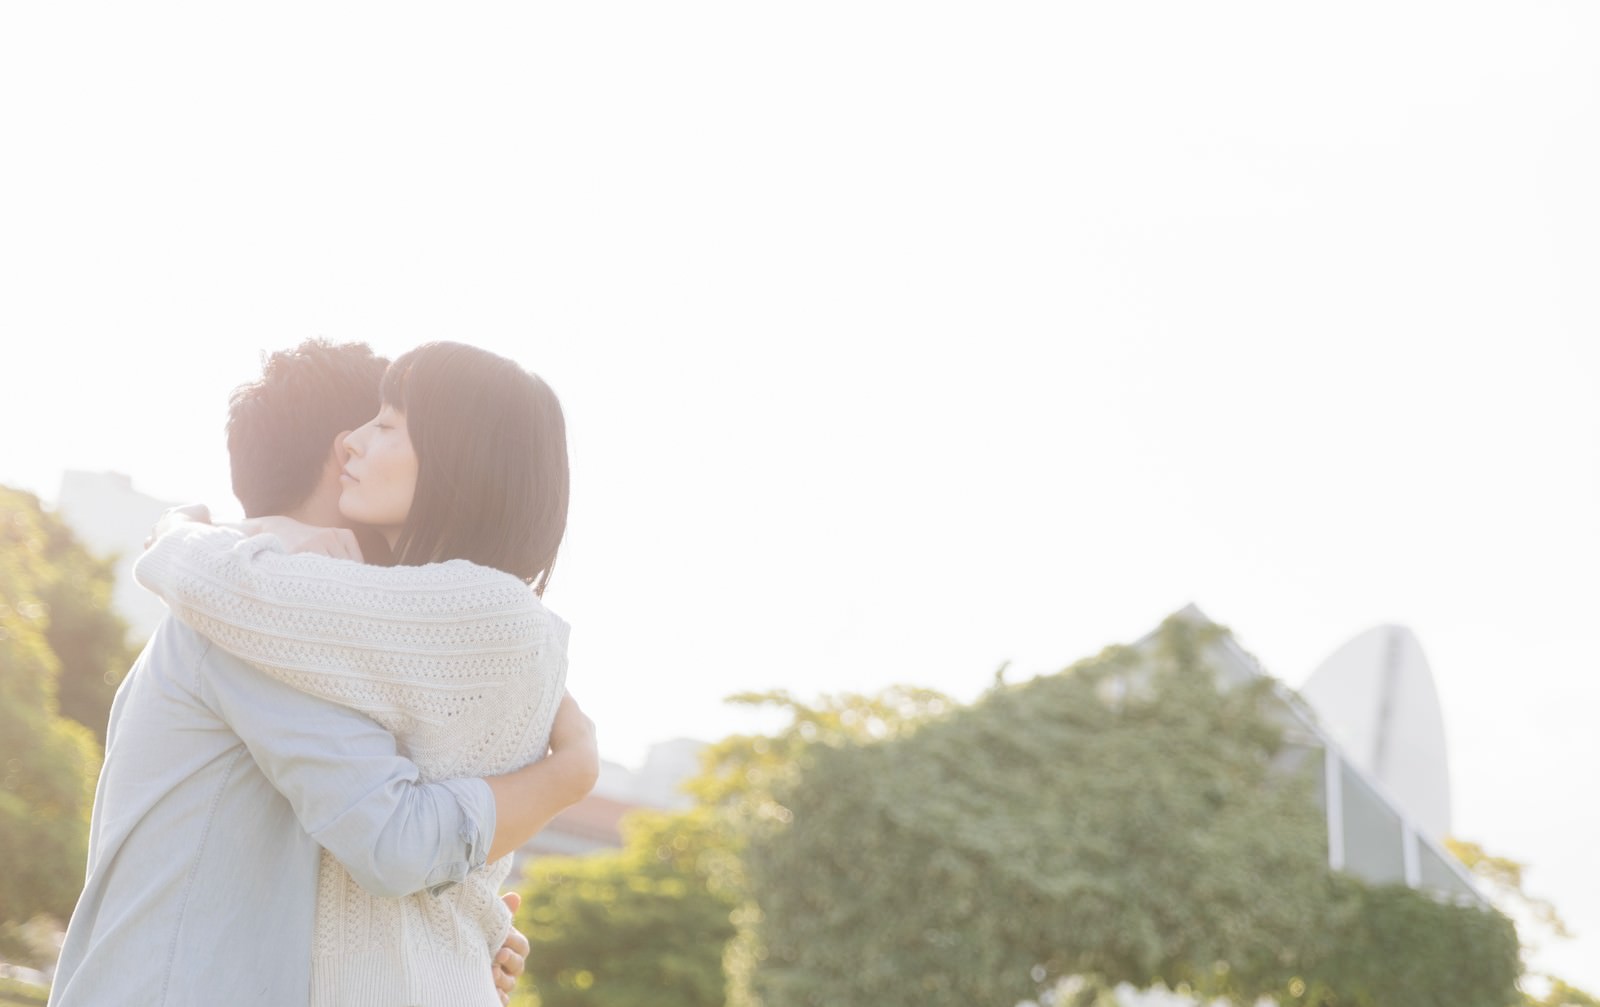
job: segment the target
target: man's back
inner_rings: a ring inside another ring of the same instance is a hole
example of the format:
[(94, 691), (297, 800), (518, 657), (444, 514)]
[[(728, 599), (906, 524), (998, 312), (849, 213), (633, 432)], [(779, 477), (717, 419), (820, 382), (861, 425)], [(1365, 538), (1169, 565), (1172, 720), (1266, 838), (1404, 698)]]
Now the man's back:
[(414, 767), (395, 753), (393, 738), (358, 713), (300, 694), (227, 655), (170, 617), (163, 621), (119, 690), (110, 717), (105, 761), (96, 793), (85, 887), (69, 927), (50, 1001), (51, 1006), (115, 1004), (301, 1004), (307, 1002), (319, 843), (326, 845), (359, 877), (398, 893), (481, 864), (494, 828), (492, 800), (481, 780), (417, 787)]
[[(109, 721), (105, 764), (97, 787), (85, 888), (73, 917), (59, 965), (51, 1003), (285, 1003), (283, 992), (294, 990), (303, 1001), (307, 982), (317, 848), (298, 822), (287, 800), (266, 780), (241, 739), (206, 700), (206, 661), (236, 662), (171, 618), (164, 620), (117, 693)], [(237, 984), (243, 986), (224, 999), (216, 994)]]

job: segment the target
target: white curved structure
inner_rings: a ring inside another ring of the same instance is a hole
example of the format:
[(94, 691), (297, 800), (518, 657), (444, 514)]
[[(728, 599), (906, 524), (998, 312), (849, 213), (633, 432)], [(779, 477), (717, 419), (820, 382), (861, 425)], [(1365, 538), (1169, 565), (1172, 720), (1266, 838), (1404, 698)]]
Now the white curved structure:
[[(1284, 742), (1274, 764), (1287, 773), (1309, 771), (1314, 777), (1315, 799), (1325, 818), (1329, 867), (1370, 884), (1403, 884), (1463, 905), (1489, 905), (1468, 871), (1442, 844), (1450, 825), (1450, 798), (1442, 715), (1426, 660), (1414, 635), (1403, 626), (1379, 626), (1352, 639), (1321, 664), (1301, 691), (1293, 692), (1274, 681)], [(1221, 634), (1202, 649), (1223, 690), (1270, 675), (1230, 634)], [(1148, 677), (1148, 670), (1136, 668), (1105, 701), (1112, 704)], [(1192, 604), (1174, 616), (1199, 627), (1217, 625)], [(1160, 628), (1134, 644), (1145, 651), (1160, 641)]]
[(1418, 830), (1438, 843), (1450, 834), (1451, 815), (1450, 784), (1442, 713), (1429, 666), (1417, 638), (1406, 626), (1382, 625), (1357, 635), (1322, 662), (1299, 691), (1348, 759), (1376, 781)]

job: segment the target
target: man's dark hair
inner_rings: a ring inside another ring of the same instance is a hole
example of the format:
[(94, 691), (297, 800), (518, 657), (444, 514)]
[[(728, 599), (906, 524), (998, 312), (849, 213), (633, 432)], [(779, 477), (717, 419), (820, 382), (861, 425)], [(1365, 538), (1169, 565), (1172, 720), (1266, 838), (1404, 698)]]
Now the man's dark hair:
[(379, 388), (388, 362), (363, 343), (332, 344), (322, 339), (308, 339), (293, 349), (275, 352), (265, 358), (261, 378), (237, 388), (230, 399), (227, 438), (234, 492), (248, 518), (287, 513), (302, 504), (315, 488), (334, 438), (342, 432), (356, 429), (376, 415), (380, 406)]

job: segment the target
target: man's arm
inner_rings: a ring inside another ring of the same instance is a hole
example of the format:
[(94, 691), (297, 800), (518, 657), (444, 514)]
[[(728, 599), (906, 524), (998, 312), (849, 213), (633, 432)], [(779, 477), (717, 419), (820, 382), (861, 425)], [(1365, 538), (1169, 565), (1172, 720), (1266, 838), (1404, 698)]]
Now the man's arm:
[(513, 773), (488, 778), (486, 782), (493, 794), (498, 823), (489, 859), (493, 860), (510, 853), (547, 825), (561, 812), (589, 793), (598, 779), (599, 760), (594, 723), (580, 709), (569, 693), (564, 693), (553, 724), (550, 739), (550, 754), (539, 762)]
[(377, 895), (395, 897), (460, 882), (470, 870), (517, 848), (563, 809), (583, 797), (599, 770), (592, 729), (575, 705), (557, 718), (563, 733), (552, 733), (552, 755), (503, 777), (421, 783), (416, 766), (399, 754), (393, 736), (359, 713), (307, 695), (237, 660), (210, 660), (201, 693), (241, 739), (267, 778), (286, 797), (305, 830), (344, 865), (358, 884)]

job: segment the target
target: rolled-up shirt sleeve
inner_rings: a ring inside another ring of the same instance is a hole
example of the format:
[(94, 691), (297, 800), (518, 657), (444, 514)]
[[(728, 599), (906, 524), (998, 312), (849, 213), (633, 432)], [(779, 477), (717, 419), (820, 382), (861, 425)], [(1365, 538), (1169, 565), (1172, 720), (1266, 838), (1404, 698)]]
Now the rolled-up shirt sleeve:
[(377, 896), (398, 897), (424, 890), (440, 892), (485, 863), (496, 826), (493, 794), (482, 778), (422, 783), (417, 766), (401, 754), (393, 736), (363, 714), (299, 691), (240, 660), (219, 655), (225, 659), (202, 662), (201, 694), (244, 743), (263, 773), (289, 802), (303, 828), (344, 866), (360, 886)]

